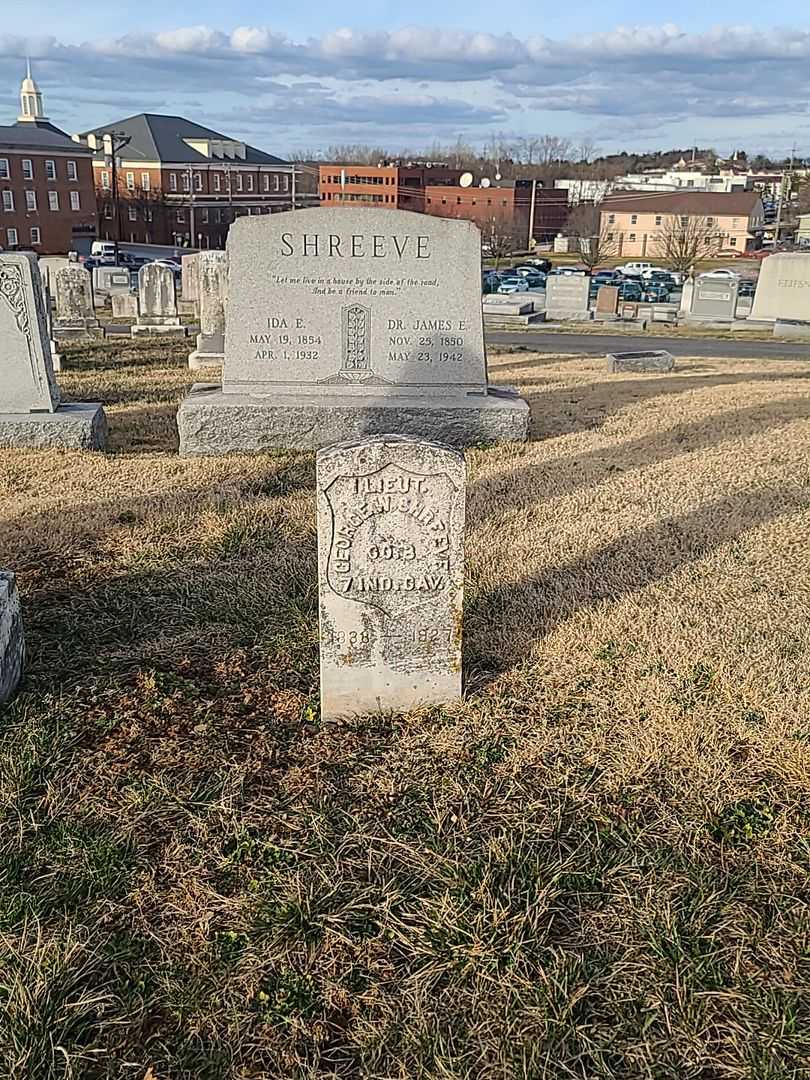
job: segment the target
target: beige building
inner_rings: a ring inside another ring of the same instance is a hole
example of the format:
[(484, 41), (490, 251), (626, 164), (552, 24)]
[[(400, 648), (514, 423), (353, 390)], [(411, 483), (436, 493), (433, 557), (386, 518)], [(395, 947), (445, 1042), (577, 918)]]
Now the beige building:
[(618, 257), (626, 258), (637, 257), (648, 258), (664, 257), (664, 236), (678, 229), (701, 229), (707, 238), (705, 255), (751, 250), (759, 246), (764, 223), (764, 209), (759, 193), (755, 191), (728, 193), (687, 191), (682, 192), (641, 194), (633, 191), (619, 191), (611, 194), (600, 204), (602, 236), (613, 248)]

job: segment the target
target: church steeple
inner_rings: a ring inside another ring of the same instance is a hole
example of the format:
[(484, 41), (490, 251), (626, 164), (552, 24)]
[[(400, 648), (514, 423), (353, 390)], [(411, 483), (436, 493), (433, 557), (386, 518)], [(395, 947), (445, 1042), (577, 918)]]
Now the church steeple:
[(42, 94), (32, 77), (31, 72), (30, 59), (28, 59), (26, 76), (22, 81), (20, 93), (21, 111), (17, 122), (28, 122), (33, 123), (48, 121), (44, 114)]

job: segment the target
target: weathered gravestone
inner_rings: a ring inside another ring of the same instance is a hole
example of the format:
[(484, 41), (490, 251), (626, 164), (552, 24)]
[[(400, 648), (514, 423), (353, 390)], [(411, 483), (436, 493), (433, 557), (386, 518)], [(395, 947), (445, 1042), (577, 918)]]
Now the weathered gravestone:
[(54, 325), (54, 335), (57, 339), (78, 340), (100, 338), (104, 336), (104, 331), (95, 315), (91, 273), (79, 264), (72, 263), (57, 270), (55, 280), (56, 319)]
[(99, 296), (109, 296), (118, 292), (129, 292), (131, 285), (129, 269), (113, 266), (98, 266), (93, 269), (92, 274), (94, 295)]
[(77, 448), (96, 449), (103, 446), (106, 429), (106, 421), (101, 404), (79, 403), (60, 404), (59, 390), (54, 378), (41, 280), (35, 257), (23, 254), (0, 253), (0, 446)]
[(201, 332), (197, 337), (196, 349), (189, 355), (189, 367), (193, 370), (213, 365), (221, 365), (224, 359), (225, 323), (225, 304), (227, 284), (227, 257), (224, 251), (204, 251), (197, 256), (197, 292)]
[(23, 627), (18, 594), (14, 574), (8, 571), (0, 570), (0, 703), (7, 701), (17, 688), (23, 672), (25, 652)]
[(590, 277), (584, 274), (549, 274), (546, 281), (546, 320), (589, 321), (592, 317), (589, 307)]
[(349, 438), (391, 432), (437, 439), (454, 446), (527, 439), (529, 406), (514, 390), (488, 387), (480, 293), (480, 233), (474, 224), (409, 212), (338, 207), (238, 218), (228, 236), (228, 293), (222, 386), (197, 384), (179, 409), (180, 452), (187, 455), (258, 451), (274, 447), (313, 449)]
[(196, 303), (199, 299), (199, 257), (202, 252), (181, 256), (181, 296), (184, 301)]
[(46, 332), (48, 336), (51, 355), (52, 367), (54, 372), (60, 372), (62, 368), (62, 355), (59, 351), (54, 337), (53, 324), (53, 302), (49, 282), (49, 274), (42, 275), (43, 293), (43, 301), (46, 323)]
[(156, 262), (146, 264), (140, 268), (138, 276), (138, 289), (139, 297), (137, 321), (131, 328), (131, 336), (152, 335), (170, 335), (185, 336), (186, 330), (181, 324), (177, 308), (175, 278), (173, 268)]
[(789, 320), (810, 321), (810, 253), (776, 253), (763, 258), (750, 317), (752, 321), (764, 321)]
[(129, 292), (120, 291), (111, 293), (111, 302), (112, 314), (114, 318), (119, 318), (136, 319), (138, 312), (138, 302), (136, 294)]
[(614, 286), (600, 286), (597, 292), (596, 303), (596, 318), (604, 320), (613, 319), (617, 317), (620, 294), (620, 290)]
[(691, 299), (691, 305), (686, 317), (686, 323), (695, 324), (721, 322), (731, 322), (735, 316), (739, 283), (738, 279), (706, 274), (695, 279)]
[(424, 704), (448, 702), (460, 698), (463, 589), (463, 542), (465, 507), (465, 465), (462, 453), (440, 445), (408, 437), (386, 436), (325, 448), (317, 454), (317, 495), (320, 617), (321, 713), (326, 720), (383, 709), (402, 711)]
[(674, 368), (674, 359), (671, 353), (664, 350), (645, 350), (647, 351), (626, 352), (606, 354), (608, 373), (664, 373), (671, 372)]

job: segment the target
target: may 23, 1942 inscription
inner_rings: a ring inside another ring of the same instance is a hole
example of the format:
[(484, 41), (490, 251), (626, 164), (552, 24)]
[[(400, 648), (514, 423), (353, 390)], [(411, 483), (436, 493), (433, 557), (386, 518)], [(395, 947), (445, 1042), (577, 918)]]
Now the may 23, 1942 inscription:
[(463, 582), (463, 539), (465, 500), (465, 462), (461, 453), (428, 441), (396, 436), (383, 436), (320, 450), (317, 461), (321, 681), (321, 711), (325, 720), (382, 709), (403, 711), (421, 704), (444, 702), (460, 697)]
[(388, 209), (334, 207), (238, 219), (228, 237), (229, 287), (223, 384), (224, 393), (332, 396), (342, 390), (355, 394), (407, 397), (426, 388), (438, 395), (486, 394), (486, 372), (480, 292), (480, 233), (471, 223)]

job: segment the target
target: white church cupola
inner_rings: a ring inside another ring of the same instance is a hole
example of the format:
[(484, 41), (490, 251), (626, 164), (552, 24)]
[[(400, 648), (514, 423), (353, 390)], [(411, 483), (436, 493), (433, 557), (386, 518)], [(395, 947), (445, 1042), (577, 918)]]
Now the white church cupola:
[(47, 119), (44, 114), (42, 94), (31, 75), (30, 59), (27, 64), (27, 71), (26, 76), (22, 81), (20, 93), (21, 111), (17, 122), (45, 122)]

